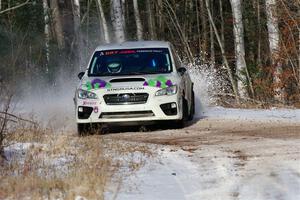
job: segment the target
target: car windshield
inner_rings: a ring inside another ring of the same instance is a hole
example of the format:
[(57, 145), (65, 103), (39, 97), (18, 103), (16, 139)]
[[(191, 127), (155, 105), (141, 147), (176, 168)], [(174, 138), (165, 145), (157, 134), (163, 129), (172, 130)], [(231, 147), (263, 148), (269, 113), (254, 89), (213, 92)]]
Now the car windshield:
[(150, 49), (126, 49), (118, 50), (98, 51), (94, 54), (89, 67), (89, 76), (112, 76), (129, 75), (146, 74), (150, 74), (169, 73), (172, 71), (171, 58), (170, 60), (169, 50), (166, 48), (152, 48)]

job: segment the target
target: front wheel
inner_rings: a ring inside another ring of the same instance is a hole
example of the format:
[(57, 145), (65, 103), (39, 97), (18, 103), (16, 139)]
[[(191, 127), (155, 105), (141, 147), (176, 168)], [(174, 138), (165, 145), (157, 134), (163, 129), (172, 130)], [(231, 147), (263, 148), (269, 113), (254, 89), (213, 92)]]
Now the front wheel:
[(191, 99), (191, 103), (189, 116), (188, 119), (189, 121), (193, 120), (195, 112), (195, 98), (194, 91), (192, 91)]
[(187, 101), (183, 96), (182, 99), (183, 97), (182, 102), (182, 119), (177, 121), (175, 127), (178, 128), (184, 128), (186, 124), (187, 120), (188, 121), (189, 116), (188, 107), (188, 103)]
[(77, 126), (77, 132), (79, 136), (84, 136), (88, 134), (90, 127), (89, 129), (90, 124), (80, 123), (78, 123)]
[(77, 131), (79, 136), (84, 136), (96, 134), (103, 134), (104, 132), (104, 130), (101, 124), (97, 123), (78, 123), (77, 126)]

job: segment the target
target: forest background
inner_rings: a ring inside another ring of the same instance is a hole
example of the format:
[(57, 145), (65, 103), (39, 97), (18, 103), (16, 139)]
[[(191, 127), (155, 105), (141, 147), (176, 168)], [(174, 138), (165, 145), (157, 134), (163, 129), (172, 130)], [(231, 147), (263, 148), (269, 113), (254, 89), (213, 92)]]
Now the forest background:
[(58, 74), (68, 77), (76, 77), (77, 73), (84, 70), (95, 47), (101, 44), (112, 42), (122, 42), (128, 40), (166, 40), (174, 44), (183, 61), (188, 63), (190, 67), (198, 69), (207, 68), (214, 69), (224, 81), (226, 86), (216, 94), (221, 98), (229, 98), (238, 103), (248, 101), (266, 104), (282, 104), (300, 107), (300, 0), (294, 0), (127, 0), (0, 0), (0, 84), (18, 93), (22, 92), (20, 85), (24, 85), (31, 90), (35, 90), (44, 85), (51, 87), (57, 87), (57, 78)]

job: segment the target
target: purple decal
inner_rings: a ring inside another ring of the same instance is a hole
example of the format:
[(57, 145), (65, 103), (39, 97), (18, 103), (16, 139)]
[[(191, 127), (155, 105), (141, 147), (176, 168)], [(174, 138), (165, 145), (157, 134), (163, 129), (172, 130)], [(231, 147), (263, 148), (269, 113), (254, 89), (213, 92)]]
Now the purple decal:
[(167, 80), (166, 83), (166, 85), (170, 87), (171, 86), (173, 85), (171, 80)]
[(149, 86), (153, 87), (164, 88), (173, 86), (173, 84), (171, 80), (166, 78), (165, 76), (158, 76), (158, 77), (154, 79), (150, 79), (150, 80), (144, 82), (143, 86)]
[(94, 113), (98, 113), (99, 110), (97, 106), (96, 106), (93, 108), (94, 112)]
[(143, 85), (144, 86), (148, 86), (148, 82), (145, 81)]
[(106, 86), (106, 82), (100, 79), (94, 79), (94, 81), (93, 79), (91, 83), (92, 85), (92, 86), (94, 89), (103, 88)]
[(158, 81), (157, 80), (156, 87), (161, 87), (161, 83), (162, 82)]

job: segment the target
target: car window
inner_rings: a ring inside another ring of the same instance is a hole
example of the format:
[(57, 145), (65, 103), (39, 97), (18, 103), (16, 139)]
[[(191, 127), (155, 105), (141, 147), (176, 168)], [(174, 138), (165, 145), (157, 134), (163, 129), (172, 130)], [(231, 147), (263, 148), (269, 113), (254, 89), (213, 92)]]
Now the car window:
[(98, 51), (94, 53), (91, 63), (89, 67), (89, 76), (113, 76), (124, 75), (147, 74), (151, 74), (168, 73), (172, 72), (172, 65), (168, 48), (152, 48), (150, 49), (126, 49), (118, 50)]

